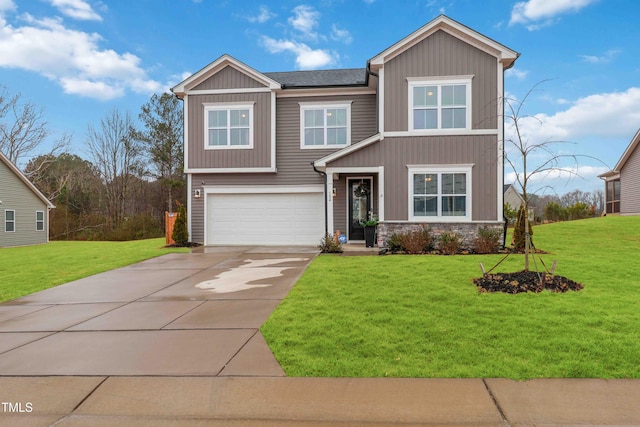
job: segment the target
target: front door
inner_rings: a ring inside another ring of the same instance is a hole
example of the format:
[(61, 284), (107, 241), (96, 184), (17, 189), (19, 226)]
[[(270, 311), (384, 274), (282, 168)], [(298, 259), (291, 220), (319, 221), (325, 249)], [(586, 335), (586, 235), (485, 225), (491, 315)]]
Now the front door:
[(353, 179), (348, 179), (348, 207), (349, 229), (348, 239), (356, 241), (365, 241), (364, 228), (360, 225), (360, 221), (366, 220), (371, 209), (371, 200), (372, 178), (355, 178)]

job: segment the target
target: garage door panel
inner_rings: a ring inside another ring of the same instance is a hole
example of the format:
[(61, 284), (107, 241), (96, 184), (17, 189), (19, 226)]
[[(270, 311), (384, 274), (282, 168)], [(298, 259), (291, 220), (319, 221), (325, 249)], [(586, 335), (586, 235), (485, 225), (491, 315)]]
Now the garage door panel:
[(317, 245), (324, 232), (324, 202), (322, 193), (277, 193), (273, 194), (207, 194), (207, 244), (224, 244)]

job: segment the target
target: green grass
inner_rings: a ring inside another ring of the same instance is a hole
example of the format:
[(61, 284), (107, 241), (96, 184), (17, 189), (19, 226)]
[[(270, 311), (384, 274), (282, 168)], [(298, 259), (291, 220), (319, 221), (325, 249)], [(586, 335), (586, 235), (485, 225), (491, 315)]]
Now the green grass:
[(189, 252), (189, 249), (163, 249), (164, 238), (123, 242), (97, 242), (53, 241), (45, 245), (9, 248), (0, 248), (0, 302), (10, 300), (77, 279), (123, 266), (172, 252)]
[[(542, 257), (548, 266), (558, 259), (557, 273), (585, 284), (584, 290), (560, 295), (546, 291), (539, 294), (480, 294), (470, 280), (480, 275), (479, 262), (490, 268), (503, 256), (387, 256), (349, 257), (324, 254), (315, 259), (287, 297), (263, 326), (262, 332), (288, 376), (365, 377), (501, 377), (516, 379), (553, 377), (640, 378), (640, 217), (606, 217), (534, 227), (534, 244), (550, 253)], [(511, 255), (496, 271), (516, 271), (523, 269), (523, 255)]]

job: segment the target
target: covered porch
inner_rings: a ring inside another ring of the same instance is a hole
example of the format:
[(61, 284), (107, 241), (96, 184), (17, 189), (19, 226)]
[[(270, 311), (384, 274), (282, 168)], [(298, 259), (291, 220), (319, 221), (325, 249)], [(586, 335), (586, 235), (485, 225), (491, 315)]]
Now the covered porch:
[[(327, 167), (328, 209), (328, 228), (330, 232), (337, 233), (344, 235), (348, 244), (353, 245), (364, 246), (365, 242), (364, 228), (360, 223), (370, 219), (376, 219), (384, 222), (384, 169), (381, 165), (377, 167), (341, 167), (335, 168)], [(378, 246), (376, 241), (373, 246)]]

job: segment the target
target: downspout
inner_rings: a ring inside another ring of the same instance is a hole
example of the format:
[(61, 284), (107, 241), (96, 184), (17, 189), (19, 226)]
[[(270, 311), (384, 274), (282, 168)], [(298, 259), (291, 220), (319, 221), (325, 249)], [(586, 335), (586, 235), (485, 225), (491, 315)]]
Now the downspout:
[[(370, 67), (370, 61), (367, 61), (366, 70), (366, 79), (365, 83), (368, 87), (369, 77), (369, 75), (373, 76), (377, 78), (376, 85), (377, 85), (376, 90), (376, 105), (378, 105), (379, 83), (379, 74), (372, 71)], [(376, 108), (376, 124), (377, 128), (376, 131), (378, 134), (380, 131), (379, 114), (379, 110), (380, 109)]]
[(310, 162), (315, 172), (323, 176), (324, 176), (324, 186), (325, 192), (324, 203), (325, 213), (324, 218), (325, 216), (325, 235), (329, 235), (328, 226), (328, 189), (327, 176), (326, 172), (321, 171), (316, 168), (315, 163), (314, 161)]

